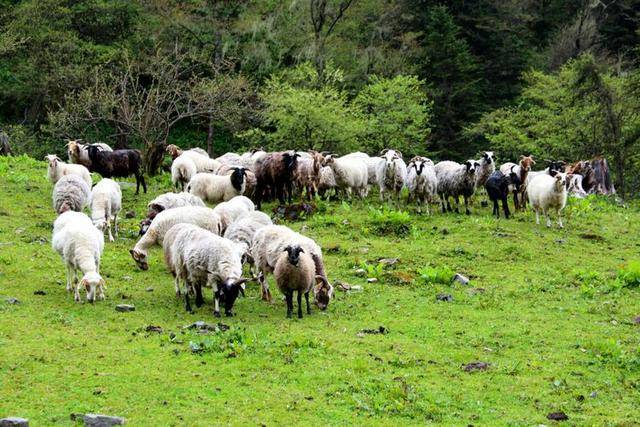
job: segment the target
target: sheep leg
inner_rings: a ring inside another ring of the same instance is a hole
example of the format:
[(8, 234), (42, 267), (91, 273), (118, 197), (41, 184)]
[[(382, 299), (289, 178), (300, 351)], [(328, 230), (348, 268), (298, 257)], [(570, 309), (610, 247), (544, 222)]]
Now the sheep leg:
[(262, 293), (262, 300), (270, 302), (272, 301), (272, 299), (267, 280), (265, 275), (263, 271), (260, 271), (259, 275), (258, 276), (258, 281), (260, 282)]
[(311, 313), (310, 305), (309, 300), (309, 291), (308, 291), (304, 293), (306, 304), (307, 310), (307, 314), (310, 315)]
[(219, 294), (218, 292), (214, 292), (214, 317), (221, 317), (220, 313), (219, 300)]
[(202, 287), (199, 283), (195, 286), (196, 298), (195, 302), (197, 307), (201, 307), (204, 303), (204, 301), (202, 293)]
[[(502, 200), (502, 205), (504, 213), (506, 219), (509, 219), (510, 213), (508, 205), (508, 200), (506, 195), (505, 195)], [(497, 206), (497, 203), (496, 204)]]
[(543, 214), (547, 220), (546, 223), (547, 227), (549, 227), (550, 228), (552, 224), (551, 223), (550, 215), (549, 214), (549, 210), (547, 209), (543, 209)]
[(468, 215), (472, 214), (469, 208), (469, 198), (467, 196), (463, 196), (465, 205), (465, 213)]
[(118, 235), (118, 222), (117, 220), (118, 218), (116, 213), (114, 216), (114, 228), (115, 236), (117, 239)]
[(185, 308), (187, 312), (192, 313), (192, 308), (190, 304), (190, 300), (188, 292), (185, 292)]
[(76, 302), (80, 302), (80, 294), (81, 282), (77, 280), (77, 270), (76, 272), (76, 279), (74, 285), (74, 299)]
[(302, 305), (302, 291), (298, 290), (297, 293), (298, 314), (298, 318), (303, 318)]
[(514, 189), (513, 191), (514, 209), (518, 210), (520, 207), (520, 206), (517, 194), (517, 190)]
[(493, 207), (492, 214), (496, 216), (496, 218), (499, 218), (499, 210), (498, 201), (499, 200), (495, 199), (493, 201)]
[(444, 195), (443, 193), (440, 193), (441, 205), (442, 213), (446, 213), (447, 212), (446, 207)]
[(558, 218), (558, 222), (559, 228), (563, 228), (563, 224), (560, 212), (558, 209), (557, 214)]
[(112, 234), (111, 227), (111, 220), (110, 216), (107, 216), (107, 227), (108, 231), (109, 241), (112, 242), (114, 241), (114, 238)]
[(539, 217), (539, 213), (537, 208), (534, 208), (535, 213), (536, 217), (536, 224), (539, 225), (540, 223)]
[(67, 292), (70, 292), (72, 289), (72, 284), (73, 276), (74, 272), (71, 266), (67, 264), (66, 267), (66, 277), (67, 281), (66, 288)]
[(293, 308), (293, 291), (288, 291), (285, 295), (287, 307), (287, 318), (292, 318)]

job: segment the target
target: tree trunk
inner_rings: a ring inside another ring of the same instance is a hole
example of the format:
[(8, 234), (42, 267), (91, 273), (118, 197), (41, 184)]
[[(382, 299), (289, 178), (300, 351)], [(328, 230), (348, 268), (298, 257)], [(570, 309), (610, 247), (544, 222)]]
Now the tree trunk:
[(213, 132), (214, 134), (213, 115), (209, 115), (208, 129), (207, 138), (207, 152), (212, 159), (214, 154), (213, 151)]
[(165, 153), (166, 141), (161, 141), (163, 142), (156, 143), (149, 146), (144, 156), (145, 169), (148, 174), (152, 176), (157, 174), (163, 161)]

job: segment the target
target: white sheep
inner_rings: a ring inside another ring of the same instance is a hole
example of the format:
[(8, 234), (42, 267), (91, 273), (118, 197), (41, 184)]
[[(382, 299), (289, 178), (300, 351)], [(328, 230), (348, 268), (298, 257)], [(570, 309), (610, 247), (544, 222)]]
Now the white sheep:
[(120, 187), (114, 180), (108, 178), (104, 178), (96, 184), (92, 190), (91, 201), (91, 216), (94, 226), (103, 232), (108, 229), (109, 241), (115, 241), (111, 229), (112, 222), (114, 231), (116, 238), (118, 235), (118, 225), (117, 218), (122, 206), (122, 195)]
[(158, 213), (152, 222), (147, 231), (138, 241), (130, 253), (139, 268), (143, 270), (148, 270), (148, 249), (155, 245), (162, 245), (164, 236), (169, 229), (174, 225), (180, 223), (189, 223), (197, 225), (216, 234), (220, 234), (221, 226), (220, 217), (207, 207), (185, 206), (166, 210)]
[[(233, 305), (239, 293), (244, 294), (245, 283), (247, 279), (242, 278), (241, 248), (229, 240), (216, 235), (204, 229), (194, 232), (192, 228), (186, 228), (177, 232), (171, 246), (169, 259), (172, 263), (171, 269), (181, 279), (194, 289), (196, 293), (196, 306), (200, 307), (204, 301), (202, 297), (202, 286), (211, 287), (214, 293), (214, 314), (216, 318), (220, 316), (219, 303), (223, 302), (226, 316), (233, 316)], [(188, 289), (185, 293), (185, 303), (187, 311), (191, 311)]]
[(189, 193), (184, 192), (178, 193), (168, 192), (170, 193), (165, 193), (155, 198), (151, 201), (147, 205), (150, 210), (154, 210), (158, 212), (169, 209), (186, 206), (199, 206), (204, 207), (206, 206), (202, 199)]
[(241, 164), (241, 157), (238, 153), (228, 152), (220, 156), (215, 159), (217, 161), (222, 165), (226, 164), (227, 165), (232, 165), (236, 166)]
[(184, 156), (191, 159), (194, 163), (196, 167), (198, 173), (204, 172), (208, 172), (215, 173), (221, 165), (219, 161), (210, 158), (206, 155), (199, 152), (194, 149), (182, 151), (179, 156)]
[[(162, 245), (165, 263), (170, 272), (174, 276), (175, 294), (178, 299), (181, 295), (181, 289), (180, 282), (181, 277), (183, 245), (189, 242), (193, 242), (202, 235), (200, 232), (202, 228), (196, 225), (188, 223), (181, 223), (171, 226), (164, 236)], [(184, 280), (186, 292), (192, 292), (193, 290), (189, 283)], [(181, 236), (180, 240), (180, 244), (173, 246), (179, 234)]]
[(268, 154), (263, 150), (256, 150), (254, 151), (248, 152), (241, 154), (240, 164), (247, 169), (254, 171), (254, 165)]
[(382, 153), (384, 161), (378, 163), (376, 173), (376, 179), (380, 192), (380, 200), (384, 201), (385, 197), (391, 201), (391, 192), (395, 193), (396, 199), (399, 204), (401, 192), (406, 180), (407, 168), (400, 152), (392, 149), (385, 149)]
[(212, 209), (220, 217), (221, 223), (221, 233), (222, 235), (228, 226), (245, 213), (255, 210), (255, 206), (251, 200), (244, 196), (236, 196), (227, 201), (220, 203)]
[(231, 175), (217, 175), (206, 173), (197, 173), (191, 180), (187, 186), (187, 191), (211, 203), (216, 203), (229, 200), (235, 196), (243, 194), (246, 187), (245, 170), (237, 167)]
[(263, 227), (273, 224), (269, 216), (259, 211), (251, 211), (242, 215), (229, 225), (224, 233), (224, 237), (243, 247), (244, 261), (251, 265), (254, 264), (250, 251), (251, 246), (256, 232)]
[(82, 178), (76, 175), (65, 175), (57, 181), (54, 187), (52, 195), (54, 211), (59, 214), (63, 213), (70, 210), (80, 212), (90, 203), (91, 197), (91, 189)]
[(85, 224), (93, 226), (93, 223), (89, 217), (85, 214), (81, 212), (73, 211), (67, 211), (62, 214), (58, 216), (54, 222), (53, 226), (53, 230), (52, 234), (55, 235), (59, 231), (66, 226), (70, 224)]
[(377, 185), (377, 171), (380, 167), (381, 164), (385, 162), (385, 159), (381, 157), (368, 157), (365, 161), (367, 165), (368, 177), (368, 185)]
[(566, 174), (562, 173), (556, 173), (554, 177), (547, 174), (539, 174), (532, 178), (527, 187), (528, 198), (531, 205), (536, 214), (536, 224), (540, 224), (539, 217), (540, 211), (547, 219), (547, 227), (551, 227), (551, 220), (548, 212), (552, 210), (556, 212), (558, 219), (558, 224), (560, 228), (564, 228), (560, 214), (561, 210), (566, 206), (567, 196), (566, 179)]
[(287, 306), (287, 318), (291, 318), (293, 311), (293, 294), (297, 291), (298, 318), (303, 318), (301, 297), (304, 294), (306, 302), (307, 314), (311, 314), (309, 302), (309, 292), (313, 287), (315, 280), (315, 266), (311, 257), (302, 247), (296, 244), (286, 245), (284, 250), (277, 259), (274, 270), (274, 274), (278, 288), (285, 295)]
[(338, 188), (346, 191), (350, 200), (354, 191), (361, 199), (367, 196), (368, 172), (366, 163), (364, 158), (356, 156), (338, 158), (330, 154), (324, 158), (323, 166), (329, 166), (333, 171), (336, 183)]
[(415, 157), (410, 160), (408, 166), (406, 184), (408, 190), (407, 203), (411, 203), (415, 199), (418, 205), (418, 212), (422, 212), (422, 204), (426, 204), (427, 213), (430, 214), (429, 204), (435, 201), (437, 194), (437, 186), (438, 182), (433, 161), (425, 157)]
[(370, 157), (369, 155), (363, 152), (351, 152), (339, 158), (343, 159), (347, 159), (351, 158), (351, 159), (355, 158), (360, 159), (366, 159)]
[(172, 162), (171, 169), (171, 178), (173, 186), (176, 191), (180, 188), (180, 191), (184, 191), (185, 187), (197, 172), (197, 168), (195, 163), (189, 156), (180, 155)]
[(271, 301), (271, 295), (266, 277), (267, 273), (274, 271), (276, 261), (287, 245), (296, 244), (303, 248), (312, 258), (315, 266), (315, 276), (320, 276), (320, 282), (314, 288), (315, 301), (320, 309), (325, 310), (333, 294), (333, 288), (327, 278), (324, 268), (321, 249), (315, 241), (284, 226), (271, 225), (258, 229), (254, 236), (251, 249), (251, 255), (259, 272), (258, 279), (261, 285), (263, 300)]
[(44, 158), (48, 161), (48, 170), (47, 172), (49, 180), (54, 184), (58, 182), (63, 176), (72, 175), (77, 175), (82, 178), (91, 189), (92, 183), (92, 179), (89, 170), (84, 166), (80, 164), (70, 164), (63, 162), (57, 155), (48, 155)]
[(479, 166), (476, 170), (476, 189), (484, 188), (485, 183), (489, 177), (495, 170), (495, 160), (493, 151), (486, 151), (482, 153), (482, 157), (478, 160)]
[[(80, 288), (84, 287), (87, 291), (87, 301), (94, 302), (96, 298), (100, 300), (104, 299), (104, 291), (105, 283), (99, 273), (100, 269), (100, 261), (104, 245), (104, 238), (102, 233), (93, 226), (87, 215), (68, 212), (62, 214), (54, 226), (54, 233), (52, 239), (52, 247), (61, 255), (66, 267), (67, 291), (74, 290), (74, 301), (80, 301)], [(82, 273), (82, 279), (78, 281), (78, 272)], [(87, 219), (79, 220), (79, 215), (83, 215)]]
[(471, 213), (468, 206), (468, 201), (475, 191), (475, 187), (476, 177), (475, 172), (480, 162), (473, 160), (467, 160), (464, 165), (451, 161), (444, 161), (440, 162), (435, 165), (435, 170), (437, 178), (437, 191), (441, 199), (443, 213), (452, 210), (448, 197), (453, 197), (456, 203), (456, 207), (455, 211), (459, 213), (459, 196), (463, 196), (465, 204), (466, 215)]
[(337, 185), (334, 173), (332, 168), (327, 166), (321, 166), (319, 174), (320, 174), (318, 186), (318, 194), (322, 197), (326, 196), (327, 200), (330, 196), (329, 191), (332, 190), (337, 191)]

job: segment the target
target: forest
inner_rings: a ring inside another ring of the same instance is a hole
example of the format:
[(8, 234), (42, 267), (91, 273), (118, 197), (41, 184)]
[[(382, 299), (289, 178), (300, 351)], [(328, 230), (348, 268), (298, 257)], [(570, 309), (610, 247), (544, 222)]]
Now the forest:
[(640, 3), (633, 0), (455, 0), (446, 2), (427, 0), (199, 0), (181, 1), (159, 0), (2, 0), (0, 10), (0, 129), (6, 134), (12, 151), (40, 158), (49, 153), (63, 154), (67, 138), (142, 149), (147, 172), (158, 172), (166, 145), (201, 146), (213, 154), (252, 147), (327, 150), (343, 153), (354, 150), (376, 152), (385, 146), (438, 159), (464, 160), (487, 148), (496, 151), (500, 163), (525, 154), (541, 159), (579, 160), (601, 155), (608, 158), (620, 195), (636, 195), (640, 186), (638, 143), (640, 136), (640, 32)]

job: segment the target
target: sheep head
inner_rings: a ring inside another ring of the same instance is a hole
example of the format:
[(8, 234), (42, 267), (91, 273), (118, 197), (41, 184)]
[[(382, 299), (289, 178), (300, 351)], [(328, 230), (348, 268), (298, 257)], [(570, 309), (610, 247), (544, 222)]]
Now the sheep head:
[(468, 175), (474, 175), (476, 171), (476, 169), (480, 167), (480, 163), (478, 161), (472, 160), (467, 160), (465, 163), (466, 170)]
[(333, 295), (333, 287), (328, 281), (326, 277), (320, 275), (316, 275), (316, 284), (313, 289), (315, 300), (316, 305), (322, 310), (326, 310)]
[(182, 150), (174, 144), (171, 144), (167, 146), (165, 150), (167, 154), (169, 154), (172, 158), (174, 160), (179, 156), (182, 154)]
[(139, 268), (144, 271), (148, 270), (149, 267), (146, 253), (136, 249), (132, 249), (129, 251), (133, 259), (138, 267)]
[(67, 150), (69, 159), (76, 159), (79, 157), (80, 153), (80, 148), (81, 144), (78, 142), (82, 140), (69, 140), (67, 143)]
[(288, 260), (291, 265), (296, 266), (298, 265), (300, 254), (306, 252), (298, 245), (288, 245), (284, 250), (288, 255)]
[(87, 272), (83, 277), (80, 283), (85, 289), (87, 293), (87, 301), (92, 303), (96, 300), (96, 296), (101, 299), (105, 297), (104, 296), (102, 290), (105, 285), (105, 282), (101, 276), (96, 272)]
[(554, 190), (558, 192), (560, 192), (566, 188), (567, 179), (567, 175), (563, 173), (557, 173), (552, 177), (555, 179), (554, 186)]
[(288, 171), (292, 174), (294, 172), (297, 166), (297, 160), (300, 156), (300, 154), (294, 152), (287, 151), (282, 153), (282, 157), (284, 165), (286, 171)]
[(249, 279), (244, 278), (238, 279), (228, 279), (219, 284), (218, 289), (215, 296), (224, 304), (225, 314), (228, 318), (233, 316), (233, 306), (239, 294), (244, 296), (245, 284)]
[(485, 164), (492, 164), (494, 161), (494, 152), (492, 151), (486, 151), (482, 153), (482, 160), (483, 160)]
[(47, 160), (49, 165), (49, 167), (53, 169), (57, 167), (58, 162), (61, 162), (61, 159), (56, 155), (51, 154), (46, 156), (45, 155), (45, 160)]
[(245, 182), (246, 172), (245, 168), (239, 167), (233, 167), (232, 169), (233, 171), (230, 178), (231, 183), (234, 188), (237, 192), (243, 192), (243, 186)]
[(520, 165), (523, 170), (527, 171), (527, 172), (531, 170), (532, 166), (536, 164), (536, 163), (533, 158), (533, 156), (527, 156), (521, 155), (520, 158)]

